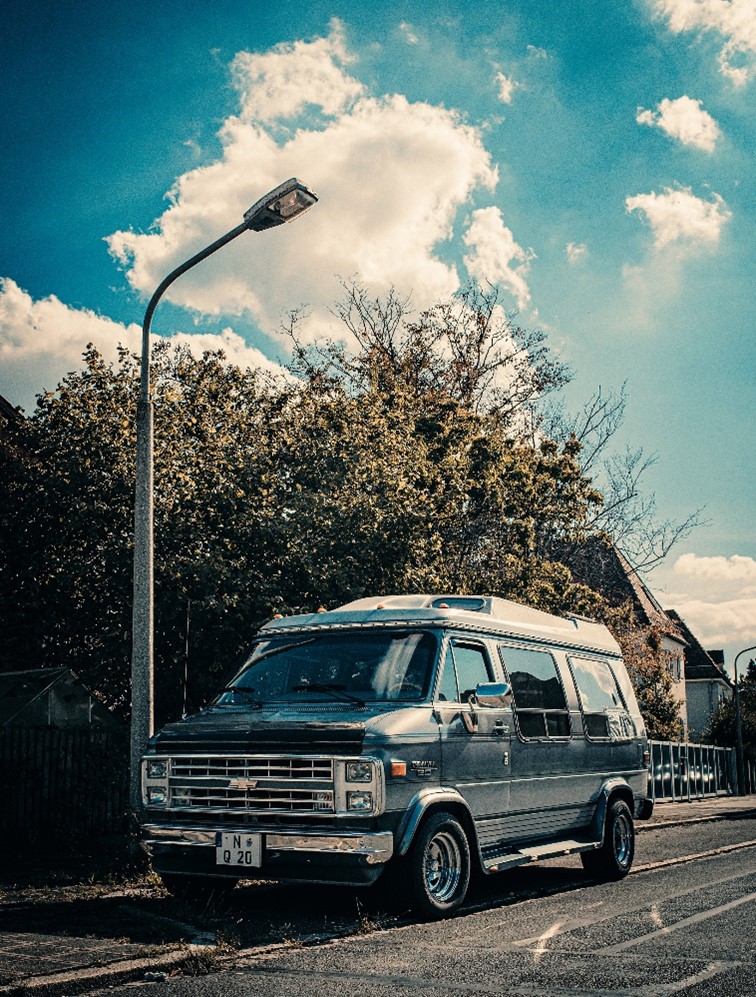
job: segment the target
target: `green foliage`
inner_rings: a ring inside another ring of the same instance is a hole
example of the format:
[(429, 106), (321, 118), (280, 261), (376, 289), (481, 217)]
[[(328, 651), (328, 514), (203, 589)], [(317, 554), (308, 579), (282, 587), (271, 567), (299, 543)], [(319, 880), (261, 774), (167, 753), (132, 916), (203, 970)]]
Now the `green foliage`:
[[(533, 401), (564, 382), (565, 370), (550, 356), (542, 335), (516, 329), (491, 296), (472, 290), (411, 320), (395, 296), (376, 303), (352, 286), (337, 311), (353, 344), (306, 348), (298, 342), (296, 318), (289, 329), (295, 344), (292, 376), (274, 382), (231, 365), (217, 352), (197, 357), (163, 342), (152, 351), (155, 408), (155, 669), (157, 722), (180, 714), (188, 628), (190, 705), (200, 705), (231, 676), (255, 629), (275, 612), (310, 611), (370, 594), (428, 591), (489, 592), (553, 612), (603, 613), (603, 599), (575, 581), (558, 557), (559, 544), (583, 539), (603, 500), (580, 465), (580, 444), (573, 435), (560, 443), (533, 437)], [(125, 351), (110, 365), (90, 346), (83, 369), (66, 377), (56, 392), (41, 397), (33, 417), (0, 440), (0, 612), (13, 623), (0, 649), (0, 669), (68, 665), (107, 703), (126, 716), (129, 704), (135, 418), (139, 375), (137, 359)], [(655, 737), (674, 725), (667, 715), (663, 675), (645, 667), (639, 650), (637, 674)]]
[[(739, 694), (744, 758), (756, 762), (756, 661), (751, 661), (745, 675), (739, 675)], [(733, 747), (737, 744), (736, 708), (734, 694), (731, 698), (722, 699), (710, 719), (703, 739), (714, 744)]]

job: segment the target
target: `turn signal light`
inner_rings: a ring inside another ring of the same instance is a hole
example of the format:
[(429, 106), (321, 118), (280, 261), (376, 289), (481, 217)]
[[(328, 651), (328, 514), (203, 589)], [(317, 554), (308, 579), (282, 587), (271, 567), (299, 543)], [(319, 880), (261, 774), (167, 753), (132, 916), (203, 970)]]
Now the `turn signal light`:
[(403, 761), (391, 761), (390, 771), (391, 777), (406, 777), (407, 771), (407, 764)]

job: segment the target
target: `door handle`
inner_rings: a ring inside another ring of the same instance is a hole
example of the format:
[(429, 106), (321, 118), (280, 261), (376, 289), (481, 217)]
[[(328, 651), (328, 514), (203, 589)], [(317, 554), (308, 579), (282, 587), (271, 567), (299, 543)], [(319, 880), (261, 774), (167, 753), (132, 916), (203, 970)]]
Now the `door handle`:
[(499, 735), (508, 734), (510, 729), (509, 726), (502, 720), (500, 719), (495, 721), (494, 726), (494, 732)]

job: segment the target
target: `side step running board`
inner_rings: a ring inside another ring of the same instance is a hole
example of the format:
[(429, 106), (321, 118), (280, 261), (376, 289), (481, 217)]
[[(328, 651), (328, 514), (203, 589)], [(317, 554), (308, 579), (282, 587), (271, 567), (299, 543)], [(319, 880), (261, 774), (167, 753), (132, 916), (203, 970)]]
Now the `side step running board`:
[(483, 867), (486, 872), (493, 873), (543, 859), (559, 857), (599, 848), (603, 842), (583, 839), (569, 839), (550, 842), (539, 845), (520, 848), (519, 850), (488, 856), (483, 859)]

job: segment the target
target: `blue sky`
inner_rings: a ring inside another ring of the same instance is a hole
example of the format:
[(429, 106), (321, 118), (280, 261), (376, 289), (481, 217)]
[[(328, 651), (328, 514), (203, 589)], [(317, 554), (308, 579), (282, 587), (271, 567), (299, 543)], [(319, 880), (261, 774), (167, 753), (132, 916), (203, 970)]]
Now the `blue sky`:
[(156, 334), (177, 334), (200, 349), (220, 342), (239, 363), (269, 364), (286, 355), (280, 319), (291, 308), (308, 305), (307, 336), (337, 332), (327, 307), (338, 295), (338, 277), (358, 276), (377, 294), (396, 284), (421, 308), (473, 278), (498, 283), (506, 309), (518, 309), (520, 324), (546, 329), (552, 345), (576, 373), (565, 398), (574, 407), (596, 389), (627, 387), (630, 401), (621, 440), (659, 457), (647, 478), (662, 518), (681, 518), (701, 506), (711, 524), (682, 543), (649, 580), (663, 604), (676, 607), (704, 643), (734, 651), (756, 642), (754, 326), (754, 99), (756, 55), (756, 0), (489, 0), (487, 4), (302, 2), (204, 0), (30, 2), (6, 17), (0, 45), (3, 102), (0, 273), (0, 394), (31, 411), (35, 395), (75, 367), (89, 339), (111, 357), (119, 340), (136, 348), (145, 299), (169, 270), (235, 224), (248, 205), (287, 176), (297, 175), (319, 192), (321, 203), (295, 226), (240, 239), (176, 284), (155, 317)]

